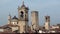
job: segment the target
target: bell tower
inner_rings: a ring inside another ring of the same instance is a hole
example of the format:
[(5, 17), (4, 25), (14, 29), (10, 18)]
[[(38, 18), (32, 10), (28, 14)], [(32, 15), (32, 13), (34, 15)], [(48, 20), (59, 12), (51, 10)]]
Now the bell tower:
[(19, 24), (18, 24), (20, 28), (19, 27), (20, 33), (25, 33), (29, 30), (27, 30), (28, 24), (28, 9), (29, 11), (28, 6), (27, 8), (24, 4), (24, 0), (21, 7), (18, 6), (18, 14)]
[(24, 0), (21, 7), (18, 6), (18, 16), (19, 20), (28, 20), (28, 6), (27, 8), (24, 4)]

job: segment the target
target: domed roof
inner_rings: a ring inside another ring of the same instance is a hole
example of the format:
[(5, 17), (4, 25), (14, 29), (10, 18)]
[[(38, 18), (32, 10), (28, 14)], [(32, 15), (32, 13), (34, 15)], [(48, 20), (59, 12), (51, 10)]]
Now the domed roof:
[(15, 16), (11, 19), (17, 19), (17, 20), (19, 19)]

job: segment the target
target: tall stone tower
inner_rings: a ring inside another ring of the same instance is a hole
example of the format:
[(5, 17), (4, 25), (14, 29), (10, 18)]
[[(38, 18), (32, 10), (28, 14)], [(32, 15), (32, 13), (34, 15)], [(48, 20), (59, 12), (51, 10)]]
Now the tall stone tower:
[(21, 7), (18, 7), (18, 15), (19, 23), (18, 24), (20, 28), (19, 29), (20, 33), (25, 33), (29, 30), (27, 30), (28, 26), (28, 9), (29, 11), (28, 6), (27, 8), (24, 4), (24, 1)]
[(38, 17), (38, 12), (36, 11), (32, 11), (31, 14), (31, 30), (38, 30), (39, 24), (39, 23), (38, 20), (39, 22)]
[(9, 13), (8, 18), (8, 24), (11, 24), (11, 15)]
[(45, 29), (48, 30), (49, 30), (50, 24), (50, 16), (45, 16)]

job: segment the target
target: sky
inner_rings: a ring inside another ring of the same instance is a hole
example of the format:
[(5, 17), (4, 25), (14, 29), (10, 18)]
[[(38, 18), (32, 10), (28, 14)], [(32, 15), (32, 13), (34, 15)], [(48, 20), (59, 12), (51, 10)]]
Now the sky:
[[(29, 6), (29, 20), (31, 20), (30, 17), (32, 16), (30, 16), (32, 11), (36, 11), (34, 10), (38, 11), (39, 15), (39, 23), (40, 25), (44, 25), (45, 21), (45, 17), (43, 17), (47, 15), (50, 16), (50, 21), (51, 19), (50, 24), (53, 25), (60, 24), (60, 0), (0, 0), (0, 25), (4, 25), (8, 23), (8, 17), (9, 13), (10, 13), (12, 17), (16, 15), (18, 18), (18, 8), (17, 10), (18, 6), (21, 6), (23, 1), (24, 1), (24, 3), (28, 8)], [(28, 21), (30, 22), (32, 21)], [(29, 24), (30, 24), (31, 23), (29, 23)]]

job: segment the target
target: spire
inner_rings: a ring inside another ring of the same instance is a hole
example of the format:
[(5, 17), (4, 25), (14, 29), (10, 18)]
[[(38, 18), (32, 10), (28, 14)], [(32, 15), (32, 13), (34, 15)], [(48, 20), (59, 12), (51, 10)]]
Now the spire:
[(22, 7), (25, 7), (24, 0), (22, 3)]
[(24, 5), (24, 0), (22, 4)]
[(11, 16), (10, 11), (8, 15), (9, 16)]
[(9, 12), (8, 19), (8, 24), (11, 24), (11, 16)]
[(25, 8), (25, 9), (29, 10), (29, 8), (25, 6), (24, 2), (23, 0), (21, 7), (21, 8)]
[(12, 16), (10, 14), (9, 12), (9, 16)]
[(8, 19), (11, 19), (11, 14), (9, 12)]

